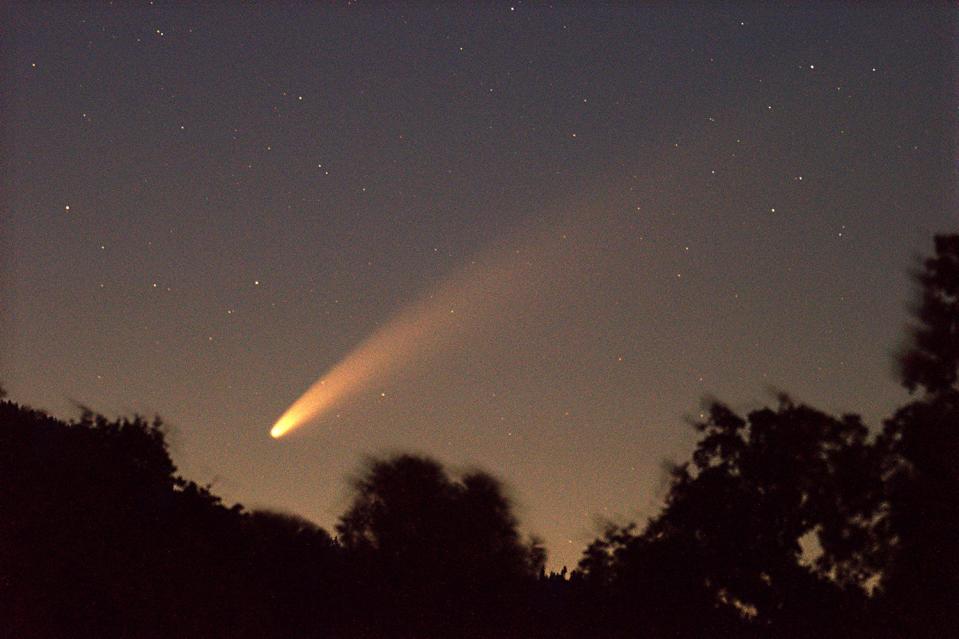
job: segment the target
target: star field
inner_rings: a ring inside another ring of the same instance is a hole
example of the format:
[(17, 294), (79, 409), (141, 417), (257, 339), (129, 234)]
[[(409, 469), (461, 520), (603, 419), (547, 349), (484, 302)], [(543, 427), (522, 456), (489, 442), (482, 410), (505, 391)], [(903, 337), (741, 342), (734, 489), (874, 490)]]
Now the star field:
[[(433, 455), (457, 468), (485, 467), (510, 486), (525, 528), (545, 537), (552, 566), (574, 565), (600, 518), (642, 519), (656, 512), (663, 492), (663, 461), (687, 456), (694, 436), (684, 421), (711, 394), (743, 408), (769, 400), (769, 389), (783, 389), (826, 410), (860, 410), (872, 424), (902, 397), (889, 371), (909, 298), (908, 269), (934, 233), (955, 228), (955, 11), (944, 4), (684, 7), (678, 5), (376, 4), (184, 5), (150, 3), (4, 6), (3, 97), (2, 352), (0, 378), (13, 399), (68, 416), (79, 402), (105, 412), (160, 413), (172, 427), (173, 457), (183, 473), (246, 505), (288, 509), (330, 527), (346, 502), (346, 479), (367, 453), (408, 449)], [(272, 441), (268, 427), (309, 385), (410, 304), (432, 294), (446, 306), (448, 334), (286, 441)], [(485, 286), (443, 286), (487, 265), (503, 265)]]

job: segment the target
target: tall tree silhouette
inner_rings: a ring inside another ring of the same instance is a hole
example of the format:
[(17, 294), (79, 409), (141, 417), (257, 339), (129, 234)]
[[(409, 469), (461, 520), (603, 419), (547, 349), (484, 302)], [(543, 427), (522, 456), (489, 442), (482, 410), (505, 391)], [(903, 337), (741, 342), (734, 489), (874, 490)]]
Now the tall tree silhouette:
[[(841, 624), (856, 627), (865, 597), (860, 587), (874, 571), (873, 556), (862, 551), (871, 532), (867, 522), (878, 487), (866, 428), (856, 416), (833, 417), (781, 396), (778, 408), (757, 410), (743, 418), (721, 403), (711, 403), (707, 418), (695, 426), (703, 433), (690, 462), (674, 467), (665, 509), (640, 535), (614, 528), (589, 548), (580, 567), (588, 577), (606, 580), (617, 597), (628, 592), (654, 609), (642, 614), (671, 635), (697, 636), (706, 631), (774, 632), (778, 636), (807, 636)], [(815, 539), (822, 551), (812, 567), (804, 564), (803, 541)], [(625, 621), (641, 625), (641, 617)]]
[(388, 459), (371, 459), (364, 474), (354, 482), (355, 499), (336, 527), (341, 542), (359, 563), (368, 567), (372, 609), (379, 613), (383, 631), (393, 634), (408, 632), (413, 636), (447, 636), (448, 632), (509, 635), (509, 619), (514, 618), (524, 590), (541, 571), (545, 557), (538, 543), (522, 541), (509, 503), (498, 482), (487, 474), (474, 471), (454, 481), (437, 462), (423, 457), (403, 455)]
[(937, 235), (934, 240), (935, 255), (924, 260), (921, 268), (913, 274), (919, 290), (918, 302), (913, 309), (914, 320), (908, 331), (908, 342), (899, 359), (902, 382), (911, 392), (921, 388), (926, 394), (934, 394), (955, 389), (959, 372), (959, 235)]
[(936, 637), (959, 633), (959, 455), (959, 387), (956, 380), (959, 367), (959, 234), (935, 237), (935, 255), (926, 259), (914, 277), (920, 291), (908, 340), (899, 360), (902, 384), (918, 397), (886, 421), (878, 446), (883, 452), (887, 504), (876, 527), (885, 543), (889, 561), (881, 584), (882, 595), (878, 609), (888, 617), (885, 625), (893, 636)]

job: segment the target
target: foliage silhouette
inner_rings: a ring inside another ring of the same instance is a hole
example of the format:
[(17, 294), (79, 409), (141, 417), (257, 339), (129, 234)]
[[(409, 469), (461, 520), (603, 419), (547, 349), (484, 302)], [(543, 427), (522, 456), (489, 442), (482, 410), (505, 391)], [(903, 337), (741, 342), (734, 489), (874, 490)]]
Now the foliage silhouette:
[(935, 237), (935, 255), (923, 261), (922, 268), (913, 274), (919, 290), (919, 300), (913, 309), (914, 321), (908, 332), (908, 345), (899, 357), (899, 366), (903, 383), (911, 392), (922, 387), (929, 395), (956, 389), (957, 377), (959, 370), (959, 235), (940, 235)]
[(941, 637), (959, 632), (959, 532), (959, 387), (956, 380), (959, 367), (959, 235), (935, 237), (935, 255), (925, 260), (914, 277), (919, 289), (919, 301), (913, 309), (914, 322), (909, 331), (909, 340), (899, 359), (902, 385), (921, 396), (896, 412), (885, 424), (877, 445), (884, 457), (885, 501), (877, 527), (887, 561), (877, 605), (890, 636)]
[(417, 636), (450, 636), (450, 633), (502, 636), (514, 630), (509, 622), (516, 617), (524, 591), (542, 571), (545, 556), (537, 541), (522, 542), (511, 507), (498, 481), (483, 472), (472, 472), (454, 481), (435, 460), (402, 454), (392, 459), (370, 459), (364, 473), (354, 481), (355, 498), (336, 528), (340, 541), (357, 564), (365, 567), (366, 591), (384, 594), (376, 607), (388, 631), (410, 630)]
[[(0, 402), (0, 528), (0, 622), (11, 637), (252, 637), (285, 636), (295, 620), (279, 615), (289, 606), (278, 586), (266, 596), (259, 588), (278, 572), (299, 582), (303, 559), (312, 561), (311, 572), (335, 567), (336, 549), (328, 535), (280, 527), (273, 518), (243, 513), (240, 507), (226, 508), (209, 490), (179, 477), (167, 451), (161, 422), (138, 418), (111, 421), (88, 412), (77, 422), (66, 423), (7, 401)], [(331, 603), (322, 600), (308, 611), (313, 628), (326, 624), (313, 615)]]
[[(785, 636), (787, 628), (805, 637), (841, 623), (858, 624), (857, 614), (866, 600), (861, 588), (873, 569), (850, 542), (867, 539), (870, 531), (862, 516), (872, 502), (865, 496), (878, 490), (869, 471), (873, 466), (865, 427), (856, 416), (834, 418), (782, 396), (777, 409), (761, 409), (742, 418), (721, 403), (710, 404), (707, 418), (695, 426), (704, 434), (688, 463), (674, 467), (665, 510), (638, 535), (631, 528), (611, 529), (588, 548), (580, 567), (586, 577), (620, 596), (629, 593), (652, 609), (620, 622), (635, 625), (655, 616), (671, 636), (698, 636), (704, 627), (726, 628), (728, 632), (754, 632), (775, 628), (777, 636)], [(812, 567), (804, 565), (801, 541), (808, 536), (817, 536), (822, 552)], [(847, 620), (834, 609), (826, 619), (823, 615), (842, 602)], [(607, 617), (616, 618), (628, 613), (614, 609)]]

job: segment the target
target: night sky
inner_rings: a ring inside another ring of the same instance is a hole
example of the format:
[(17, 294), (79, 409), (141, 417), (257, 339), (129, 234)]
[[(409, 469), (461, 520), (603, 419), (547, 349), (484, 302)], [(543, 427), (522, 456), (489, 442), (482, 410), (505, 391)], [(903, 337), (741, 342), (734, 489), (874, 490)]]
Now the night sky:
[[(792, 6), (592, 3), (366, 4), (7, 3), (1, 10), (2, 224), (0, 228), (0, 380), (12, 399), (72, 417), (80, 403), (107, 414), (160, 414), (169, 425), (172, 455), (181, 472), (234, 502), (297, 512), (330, 529), (349, 502), (348, 481), (367, 455), (409, 450), (434, 456), (454, 469), (483, 468), (505, 480), (524, 529), (545, 537), (552, 567), (573, 566), (602, 518), (643, 521), (657, 511), (664, 492), (664, 462), (688, 457), (703, 397), (716, 396), (743, 410), (769, 402), (778, 388), (827, 411), (860, 411), (873, 426), (904, 396), (893, 378), (892, 355), (901, 338), (911, 291), (908, 271), (936, 231), (956, 231), (956, 12), (943, 4), (798, 3)], [(268, 435), (273, 422), (317, 379), (344, 361), (367, 372), (321, 415), (278, 441)]]

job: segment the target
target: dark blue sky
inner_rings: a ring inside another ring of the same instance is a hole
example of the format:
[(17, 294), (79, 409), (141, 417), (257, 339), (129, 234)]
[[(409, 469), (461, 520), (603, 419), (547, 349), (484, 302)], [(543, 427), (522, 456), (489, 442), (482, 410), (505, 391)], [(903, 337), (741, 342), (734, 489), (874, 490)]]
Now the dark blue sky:
[[(662, 490), (662, 460), (685, 458), (694, 436), (684, 421), (710, 393), (744, 409), (769, 400), (769, 388), (781, 388), (828, 411), (861, 411), (874, 425), (901, 397), (890, 371), (910, 295), (907, 271), (937, 231), (955, 231), (955, 11), (943, 3), (698, 6), (606, 4), (344, 4), (182, 5), (155, 3), (11, 3), (2, 8), (2, 333), (0, 378), (14, 399), (70, 416), (74, 400), (107, 412), (161, 413), (171, 425), (174, 458), (183, 473), (244, 504), (293, 510), (328, 527), (346, 507), (346, 478), (365, 454), (408, 449), (433, 455), (457, 468), (480, 465), (508, 482), (525, 527), (546, 537), (553, 565), (574, 564), (598, 517), (643, 518), (655, 512)], [(451, 285), (450, 305), (470, 309), (437, 344), (421, 344), (322, 418), (280, 442), (267, 437), (270, 425), (315, 379), (415, 301)]]

